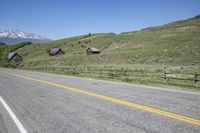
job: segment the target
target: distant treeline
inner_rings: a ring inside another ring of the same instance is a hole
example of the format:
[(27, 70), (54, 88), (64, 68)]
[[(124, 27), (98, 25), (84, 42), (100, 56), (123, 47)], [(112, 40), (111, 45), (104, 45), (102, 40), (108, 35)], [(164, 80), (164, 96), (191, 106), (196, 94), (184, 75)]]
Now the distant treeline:
[(0, 46), (6, 46), (6, 44), (2, 42), (0, 42)]

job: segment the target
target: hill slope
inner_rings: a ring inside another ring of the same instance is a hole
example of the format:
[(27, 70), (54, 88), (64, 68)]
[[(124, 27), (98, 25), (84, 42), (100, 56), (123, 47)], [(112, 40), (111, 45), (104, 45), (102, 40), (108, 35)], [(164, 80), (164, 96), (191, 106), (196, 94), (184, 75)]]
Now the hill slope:
[[(102, 66), (102, 67), (109, 66), (128, 67), (133, 66), (137, 64), (160, 65), (160, 64), (165, 65), (179, 66), (184, 65), (200, 65), (200, 16), (188, 20), (180, 21), (157, 27), (142, 29), (144, 30), (139, 31), (123, 33), (116, 35), (111, 33), (105, 34), (99, 34), (87, 35), (65, 39), (47, 43), (43, 44), (30, 45), (16, 51), (24, 57), (23, 67), (27, 67), (50, 66), (81, 66), (79, 67), (91, 66), (95, 67)], [(47, 51), (54, 47), (58, 47), (63, 48), (66, 54), (61, 56), (55, 57), (49, 57)], [(86, 55), (85, 51), (85, 47), (95, 47), (101, 50), (101, 55)]]

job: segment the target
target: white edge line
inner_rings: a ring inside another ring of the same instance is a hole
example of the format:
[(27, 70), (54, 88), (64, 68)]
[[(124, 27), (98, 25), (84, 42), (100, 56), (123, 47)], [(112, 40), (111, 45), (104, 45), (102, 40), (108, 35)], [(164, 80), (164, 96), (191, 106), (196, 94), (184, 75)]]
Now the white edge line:
[(17, 126), (21, 133), (28, 133), (21, 123), (16, 116), (9, 107), (0, 95), (0, 100), (3, 105), (10, 115), (13, 120)]

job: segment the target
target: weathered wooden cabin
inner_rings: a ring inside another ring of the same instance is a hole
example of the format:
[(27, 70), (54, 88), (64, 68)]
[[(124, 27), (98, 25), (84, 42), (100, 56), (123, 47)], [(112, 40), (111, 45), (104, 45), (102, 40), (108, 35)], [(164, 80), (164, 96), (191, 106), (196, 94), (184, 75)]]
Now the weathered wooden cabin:
[(86, 52), (88, 55), (93, 54), (100, 54), (100, 50), (96, 48), (90, 47), (91, 48), (87, 48)]
[(19, 63), (23, 61), (23, 58), (16, 52), (11, 52), (13, 53), (9, 53), (8, 58), (9, 61), (13, 63)]
[(51, 56), (61, 55), (65, 53), (64, 52), (61, 48), (53, 48), (49, 53), (50, 57)]

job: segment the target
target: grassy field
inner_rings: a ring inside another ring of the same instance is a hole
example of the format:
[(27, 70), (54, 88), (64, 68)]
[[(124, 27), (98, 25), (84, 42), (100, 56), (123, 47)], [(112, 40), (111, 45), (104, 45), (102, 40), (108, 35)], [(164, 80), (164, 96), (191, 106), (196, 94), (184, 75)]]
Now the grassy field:
[[(148, 28), (138, 31), (130, 32), (126, 32), (119, 34), (109, 33), (95, 34), (91, 34), (70, 38), (55, 41), (47, 43), (43, 43), (25, 46), (16, 50), (22, 57), (23, 55), (24, 60), (20, 65), (20, 67), (25, 69), (40, 70), (44, 70), (41, 68), (82, 68), (80, 69), (93, 68), (98, 70), (105, 69), (124, 70), (126, 69), (135, 71), (139, 70), (143, 71), (160, 72), (168, 71), (166, 72), (178, 72), (194, 74), (195, 72), (200, 73), (200, 15), (190, 19), (167, 24), (163, 26), (153, 27)], [(47, 54), (49, 50), (56, 47), (62, 48), (65, 52), (65, 54), (60, 56), (51, 57)], [(86, 55), (86, 47), (95, 47), (101, 50), (101, 54), (97, 55)]]
[(0, 66), (3, 66), (4, 63), (3, 58), (3, 52), (6, 47), (7, 46), (4, 46), (0, 45)]

